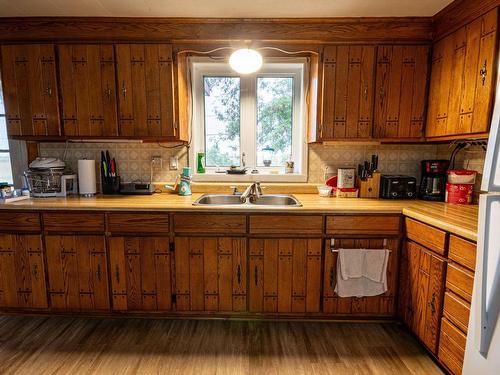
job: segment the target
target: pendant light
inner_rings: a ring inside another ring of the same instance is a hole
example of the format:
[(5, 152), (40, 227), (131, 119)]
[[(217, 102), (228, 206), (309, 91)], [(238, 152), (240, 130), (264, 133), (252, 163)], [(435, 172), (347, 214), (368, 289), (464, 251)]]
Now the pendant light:
[(229, 63), (232, 69), (238, 73), (243, 74), (248, 74), (253, 73), (257, 71), (261, 68), (263, 61), (262, 56), (259, 52), (254, 49), (243, 48), (237, 50), (232, 53), (229, 59)]

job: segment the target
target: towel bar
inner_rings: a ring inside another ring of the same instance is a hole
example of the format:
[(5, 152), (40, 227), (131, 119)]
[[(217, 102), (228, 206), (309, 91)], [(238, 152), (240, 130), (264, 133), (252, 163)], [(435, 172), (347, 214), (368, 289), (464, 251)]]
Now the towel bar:
[[(364, 249), (367, 250), (387, 250), (388, 252), (392, 252), (392, 250), (388, 249)], [(338, 253), (340, 249), (331, 249), (331, 252), (334, 253)]]

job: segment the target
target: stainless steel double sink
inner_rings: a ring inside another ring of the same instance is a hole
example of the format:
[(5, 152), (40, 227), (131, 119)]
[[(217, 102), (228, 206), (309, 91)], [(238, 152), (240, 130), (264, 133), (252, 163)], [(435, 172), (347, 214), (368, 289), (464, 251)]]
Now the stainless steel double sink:
[(224, 206), (233, 205), (264, 206), (287, 207), (299, 207), (303, 205), (292, 195), (282, 194), (268, 194), (243, 201), (239, 195), (209, 194), (204, 194), (192, 204), (196, 206)]

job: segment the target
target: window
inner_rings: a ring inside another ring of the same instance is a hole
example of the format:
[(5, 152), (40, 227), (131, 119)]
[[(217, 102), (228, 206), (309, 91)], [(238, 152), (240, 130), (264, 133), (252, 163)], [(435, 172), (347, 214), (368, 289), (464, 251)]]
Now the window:
[[(205, 152), (206, 175), (194, 175), (197, 180), (225, 180), (223, 172), (231, 166), (245, 167), (254, 173), (236, 177), (232, 175), (226, 179), (273, 181), (285, 180), (294, 181), (305, 181), (307, 177), (305, 173), (306, 151), (305, 130), (303, 117), (304, 113), (305, 59), (274, 60), (264, 64), (261, 70), (251, 75), (239, 75), (230, 69), (229, 64), (201, 58), (191, 60), (192, 74), (193, 106), (193, 131), (191, 153), (192, 166), (196, 167), (196, 153)], [(294, 174), (285, 174), (285, 167), (288, 160), (294, 161)]]
[(6, 182), (12, 184), (13, 182), (12, 170), (9, 149), (9, 144), (7, 134), (7, 126), (5, 110), (1, 85), (0, 81), (0, 182)]

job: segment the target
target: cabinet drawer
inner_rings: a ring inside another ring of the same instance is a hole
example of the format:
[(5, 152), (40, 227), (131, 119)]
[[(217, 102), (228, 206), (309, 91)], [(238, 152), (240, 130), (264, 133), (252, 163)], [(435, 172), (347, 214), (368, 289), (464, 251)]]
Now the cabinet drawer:
[(405, 220), (406, 232), (406, 236), (410, 239), (442, 255), (446, 254), (445, 253), (446, 239), (446, 232), (440, 230), (433, 227), (417, 221), (407, 218)]
[(0, 212), (0, 230), (5, 231), (13, 231), (17, 232), (21, 231), (25, 232), (29, 231), (30, 232), (41, 231), (40, 220), (40, 215), (37, 213), (6, 212)]
[(104, 213), (43, 213), (43, 219), (44, 229), (47, 231), (81, 232), (104, 232), (105, 228)]
[(466, 335), (457, 328), (449, 321), (445, 318), (442, 318), (440, 340), (438, 356), (444, 365), (454, 374), (461, 374), (466, 343)]
[(335, 215), (327, 217), (326, 230), (328, 234), (355, 235), (379, 234), (398, 235), (400, 232), (400, 215)]
[(468, 324), (470, 312), (470, 304), (463, 300), (453, 293), (446, 291), (444, 299), (444, 304), (443, 313), (445, 317), (457, 326), (461, 330), (466, 333), (468, 328)]
[(169, 233), (169, 218), (168, 214), (139, 214), (135, 213), (125, 214), (120, 214), (112, 213), (108, 215), (108, 228), (110, 232), (135, 233)]
[(242, 215), (210, 214), (176, 214), (174, 217), (174, 231), (184, 233), (220, 233), (224, 234), (229, 233), (237, 233), (241, 234), (246, 232), (246, 217)]
[(475, 270), (476, 260), (476, 243), (464, 240), (460, 238), (450, 234), (449, 251), (448, 258), (472, 270)]
[(315, 216), (309, 215), (305, 216), (279, 215), (252, 215), (249, 220), (250, 233), (255, 234), (274, 234), (278, 233), (283, 234), (293, 234), (298, 236), (303, 235), (318, 234), (322, 234), (323, 221), (321, 216)]
[(457, 264), (449, 263), (448, 265), (446, 281), (446, 287), (466, 300), (470, 303), (471, 301), (473, 285), (474, 278), (474, 274), (470, 271), (463, 267)]

